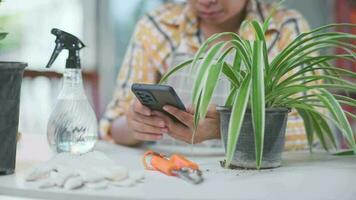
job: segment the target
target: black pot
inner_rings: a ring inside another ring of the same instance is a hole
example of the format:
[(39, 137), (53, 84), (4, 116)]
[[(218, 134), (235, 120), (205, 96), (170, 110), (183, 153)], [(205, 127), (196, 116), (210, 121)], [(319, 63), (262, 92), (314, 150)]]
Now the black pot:
[[(281, 166), (281, 157), (284, 146), (285, 137), (285, 133), (288, 116), (288, 108), (266, 108), (265, 125), (265, 132), (264, 139), (263, 156), (261, 165), (260, 169), (267, 168), (273, 168)], [(233, 159), (230, 167), (252, 168), (256, 168), (255, 149), (254, 135), (252, 121), (251, 110), (247, 109), (245, 115)], [(231, 108), (227, 107), (218, 107), (217, 109), (220, 114), (220, 129), (224, 146), (226, 151), (227, 138), (228, 132), (228, 127), (230, 120), (231, 112)]]
[(26, 63), (16, 62), (0, 62), (0, 175), (8, 174), (12, 174), (15, 168), (17, 136), (18, 130), (19, 112), (20, 92), (24, 68), (28, 65)]

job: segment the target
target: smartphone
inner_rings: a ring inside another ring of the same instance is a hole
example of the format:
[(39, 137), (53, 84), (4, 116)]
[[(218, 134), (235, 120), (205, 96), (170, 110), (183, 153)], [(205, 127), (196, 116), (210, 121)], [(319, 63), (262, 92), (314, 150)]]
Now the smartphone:
[(174, 106), (175, 107), (181, 110), (186, 111), (185, 107), (173, 88), (172, 87), (167, 85), (153, 84), (142, 84), (134, 83), (131, 88), (132, 91), (140, 102), (147, 107), (153, 110), (156, 110), (164, 113), (171, 117), (174, 121), (179, 122), (179, 120), (177, 119), (172, 115), (163, 110), (163, 106), (168, 105)]

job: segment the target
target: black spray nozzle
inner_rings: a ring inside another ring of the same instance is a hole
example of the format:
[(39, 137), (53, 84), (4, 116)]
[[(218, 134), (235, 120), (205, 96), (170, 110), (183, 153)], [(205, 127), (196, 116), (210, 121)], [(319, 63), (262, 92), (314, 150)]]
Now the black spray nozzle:
[(67, 49), (69, 51), (68, 58), (66, 62), (66, 68), (80, 68), (80, 65), (79, 50), (86, 46), (84, 44), (79, 38), (71, 34), (61, 30), (54, 28), (51, 31), (52, 34), (56, 36), (56, 41), (55, 39), (56, 46), (46, 67), (47, 68), (51, 67), (51, 66), (59, 54), (63, 49)]

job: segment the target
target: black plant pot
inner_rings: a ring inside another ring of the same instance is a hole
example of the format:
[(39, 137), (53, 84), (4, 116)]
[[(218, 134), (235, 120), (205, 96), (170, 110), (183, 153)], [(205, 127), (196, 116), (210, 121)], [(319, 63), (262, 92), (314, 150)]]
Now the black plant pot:
[[(266, 108), (265, 125), (265, 132), (264, 141), (263, 156), (261, 165), (260, 169), (269, 168), (273, 168), (281, 166), (281, 157), (284, 146), (286, 125), (288, 116), (288, 108)], [(230, 168), (238, 167), (243, 168), (256, 168), (255, 149), (254, 135), (252, 121), (251, 112), (252, 111), (248, 109), (245, 114), (233, 159)], [(228, 131), (228, 125), (230, 120), (231, 112), (231, 108), (227, 107), (218, 107), (217, 109), (220, 114), (220, 129), (224, 146), (226, 152), (226, 147)]]
[(0, 62), (0, 175), (9, 174), (13, 173), (15, 168), (16, 154), (17, 134), (18, 130), (19, 112), (20, 93), (21, 85), (23, 74), (24, 69), (27, 65), (26, 63), (14, 62)]

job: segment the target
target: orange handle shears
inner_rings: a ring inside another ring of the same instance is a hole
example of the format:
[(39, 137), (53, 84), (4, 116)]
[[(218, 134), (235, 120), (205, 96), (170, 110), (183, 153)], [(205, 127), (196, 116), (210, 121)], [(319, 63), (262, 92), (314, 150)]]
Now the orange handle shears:
[[(172, 176), (177, 176), (181, 178), (194, 184), (203, 182), (202, 173), (199, 168), (198, 164), (189, 160), (183, 156), (179, 154), (172, 154), (169, 158), (163, 154), (158, 153), (151, 150), (148, 150), (143, 156), (143, 164), (146, 169), (159, 171), (167, 175)], [(149, 164), (147, 163), (150, 158)]]

